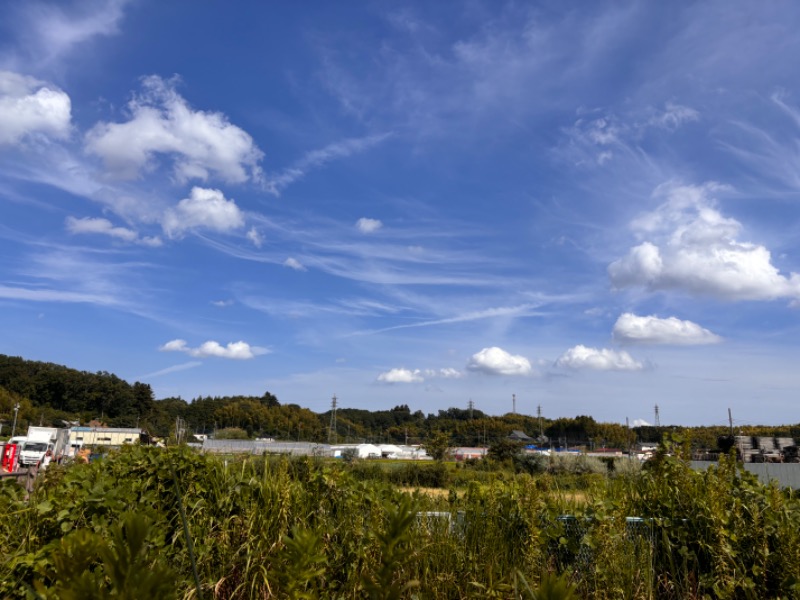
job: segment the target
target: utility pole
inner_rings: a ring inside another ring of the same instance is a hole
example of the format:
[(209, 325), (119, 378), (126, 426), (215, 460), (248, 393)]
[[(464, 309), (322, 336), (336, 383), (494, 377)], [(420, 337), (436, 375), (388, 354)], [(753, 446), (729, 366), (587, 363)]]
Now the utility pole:
[(330, 444), (332, 439), (335, 439), (336, 425), (336, 418), (337, 398), (335, 393), (332, 398), (331, 418), (330, 423), (329, 430), (328, 443)]
[(514, 394), (512, 394), (512, 413), (515, 414), (516, 414), (516, 395)]
[(728, 408), (728, 414), (729, 422), (730, 434), (732, 437), (734, 433), (733, 430), (733, 424), (731, 410), (732, 409)]
[(12, 428), (11, 435), (12, 439), (14, 437), (16, 428), (18, 412), (20, 407), (20, 403), (16, 403), (14, 407), (14, 418)]
[(628, 454), (630, 457), (631, 451), (631, 445), (632, 447), (631, 440), (630, 431), (629, 420), (627, 416), (626, 418), (627, 442), (628, 446)]

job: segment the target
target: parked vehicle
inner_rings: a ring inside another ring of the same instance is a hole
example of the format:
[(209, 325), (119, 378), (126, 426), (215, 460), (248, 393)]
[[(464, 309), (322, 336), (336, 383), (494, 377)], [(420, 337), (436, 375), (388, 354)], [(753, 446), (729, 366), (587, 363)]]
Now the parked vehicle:
[(28, 432), (28, 434), (22, 443), (19, 459), (20, 466), (25, 467), (35, 466), (41, 461), (49, 449), (54, 458), (60, 458), (66, 449), (69, 439), (69, 430), (51, 427), (42, 427), (30, 426)]

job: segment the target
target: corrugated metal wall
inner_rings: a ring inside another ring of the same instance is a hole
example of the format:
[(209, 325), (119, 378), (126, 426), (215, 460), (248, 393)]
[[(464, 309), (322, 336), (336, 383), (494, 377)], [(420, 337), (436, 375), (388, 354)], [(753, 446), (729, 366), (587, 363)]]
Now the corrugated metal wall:
[[(745, 463), (744, 466), (747, 471), (753, 473), (764, 483), (769, 483), (772, 479), (776, 480), (781, 487), (789, 487), (795, 489), (800, 489), (800, 464), (796, 463)], [(708, 461), (691, 461), (692, 468), (702, 470), (716, 463)]]

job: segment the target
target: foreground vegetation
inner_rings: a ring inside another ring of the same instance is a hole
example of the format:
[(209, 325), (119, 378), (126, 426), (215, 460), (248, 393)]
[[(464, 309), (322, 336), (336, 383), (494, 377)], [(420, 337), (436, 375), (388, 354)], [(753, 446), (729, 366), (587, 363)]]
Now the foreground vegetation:
[[(790, 492), (762, 485), (727, 459), (705, 473), (691, 471), (678, 446), (664, 449), (648, 469), (608, 475), (576, 468), (573, 473), (514, 472), (510, 464), (481, 469), (444, 467), (440, 464), (416, 465), (417, 477), (449, 490), (437, 495), (410, 493), (389, 482), (386, 469), (375, 470), (370, 464), (262, 457), (226, 461), (181, 448), (163, 449), (130, 447), (94, 463), (50, 469), (29, 499), (9, 481), (0, 486), (4, 515), (0, 522), (0, 598), (567, 598), (572, 585), (578, 598), (800, 598), (800, 503)], [(579, 503), (575, 501), (574, 487), (582, 487)], [(439, 473), (425, 480), (425, 469)]]

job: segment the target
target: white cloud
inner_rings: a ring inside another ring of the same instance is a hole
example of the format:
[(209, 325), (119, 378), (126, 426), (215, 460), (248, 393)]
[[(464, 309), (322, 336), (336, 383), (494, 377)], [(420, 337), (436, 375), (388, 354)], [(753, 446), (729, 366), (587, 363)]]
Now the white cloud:
[(191, 361), (189, 362), (165, 368), (158, 371), (143, 375), (137, 378), (139, 380), (145, 380), (155, 378), (169, 374), (183, 371), (201, 366), (203, 363), (200, 361)]
[(367, 234), (372, 233), (380, 229), (384, 224), (379, 220), (368, 218), (361, 218), (356, 222), (356, 227), (363, 233)]
[(155, 247), (161, 246), (162, 242), (160, 238), (156, 237), (146, 237), (140, 238), (136, 231), (123, 227), (114, 226), (109, 220), (102, 218), (91, 218), (87, 217), (79, 219), (71, 216), (66, 218), (66, 227), (68, 232), (74, 234), (93, 234), (106, 235), (126, 242)]
[(303, 158), (281, 172), (268, 177), (265, 186), (268, 191), (279, 196), (281, 191), (296, 181), (304, 177), (312, 169), (321, 167), (334, 160), (346, 157), (364, 151), (386, 139), (390, 134), (384, 134), (360, 138), (348, 139), (328, 145), (324, 148), (307, 153)]
[(251, 241), (256, 248), (260, 248), (263, 244), (263, 237), (261, 233), (254, 227), (248, 231), (246, 235), (247, 239)]
[(188, 347), (186, 341), (181, 339), (176, 339), (166, 343), (158, 349), (162, 351), (175, 351), (187, 353), (191, 356), (200, 358), (211, 357), (215, 357), (239, 360), (245, 360), (254, 358), (256, 356), (265, 354), (270, 351), (265, 348), (250, 345), (242, 341), (228, 343), (225, 347), (215, 341), (207, 341), (195, 348)]
[(307, 269), (302, 263), (293, 257), (290, 257), (285, 260), (283, 264), (288, 267), (295, 270), (300, 271), (306, 271)]
[(437, 370), (426, 370), (426, 376), (431, 378), (435, 377), (449, 379), (455, 379), (463, 377), (463, 373), (457, 369), (449, 368), (442, 368)]
[(647, 136), (660, 130), (662, 135), (676, 130), (686, 123), (699, 120), (699, 113), (690, 107), (668, 102), (663, 110), (652, 108), (645, 110), (646, 116), (635, 112), (618, 117), (612, 114), (603, 114), (596, 110), (579, 109), (580, 116), (571, 127), (563, 129), (566, 139), (555, 151), (575, 163), (585, 165), (593, 163), (602, 166), (614, 158), (617, 153), (639, 155), (639, 144)]
[(16, 144), (28, 135), (39, 133), (57, 138), (65, 138), (69, 135), (71, 119), (71, 102), (68, 95), (54, 86), (30, 77), (7, 71), (0, 71), (0, 145)]
[(30, 51), (46, 63), (64, 57), (73, 47), (100, 35), (113, 35), (119, 32), (119, 23), (123, 17), (123, 9), (128, 0), (103, 0), (78, 3), (77, 7), (83, 14), (67, 11), (67, 3), (46, 4), (42, 3), (26, 3), (26, 16), (31, 26), (35, 47)]
[(654, 316), (640, 316), (630, 313), (624, 313), (618, 319), (614, 326), (612, 334), (616, 341), (624, 343), (691, 345), (713, 344), (721, 341), (720, 337), (708, 330), (693, 322), (679, 319), (675, 317), (661, 318)]
[(192, 179), (207, 180), (211, 174), (231, 182), (243, 182), (251, 178), (260, 179), (261, 173), (258, 164), (263, 156), (248, 133), (229, 122), (223, 113), (196, 111), (175, 91), (173, 82), (151, 75), (143, 80), (144, 91), (128, 103), (131, 119), (123, 123), (98, 123), (86, 134), (86, 151), (102, 159), (111, 176), (122, 179), (135, 179), (143, 169), (154, 168), (156, 154), (171, 155), (174, 160), (174, 174), (178, 181), (185, 182)]
[(227, 200), (220, 190), (195, 187), (191, 190), (190, 197), (180, 201), (177, 206), (166, 211), (162, 221), (162, 226), (166, 234), (170, 237), (178, 237), (185, 231), (201, 228), (224, 233), (244, 226), (244, 217), (233, 200)]
[(423, 382), (428, 379), (454, 379), (463, 377), (463, 373), (453, 368), (429, 369), (422, 370), (418, 369), (394, 368), (379, 375), (377, 380), (384, 383), (418, 383)]
[(420, 369), (411, 370), (403, 368), (394, 368), (386, 372), (382, 373), (378, 376), (377, 380), (384, 383), (417, 383), (425, 381)]
[(32, 289), (7, 286), (0, 284), (0, 298), (6, 299), (45, 302), (85, 303), (106, 306), (111, 306), (120, 305), (121, 303), (117, 298), (110, 294), (87, 292), (78, 292), (66, 290), (44, 289), (39, 287)]
[(519, 355), (513, 355), (498, 347), (483, 348), (480, 352), (473, 355), (467, 365), (467, 369), (493, 375), (530, 375), (532, 372), (532, 367), (528, 359)]
[(788, 277), (781, 274), (771, 262), (771, 254), (764, 246), (736, 240), (743, 227), (737, 220), (725, 217), (717, 210), (710, 194), (725, 188), (713, 183), (700, 186), (686, 186), (669, 183), (656, 189), (653, 196), (667, 199), (655, 211), (642, 215), (631, 224), (634, 233), (646, 240), (632, 248), (627, 255), (609, 265), (608, 271), (612, 284), (617, 288), (641, 286), (651, 290), (679, 290), (695, 294), (709, 295), (731, 300), (768, 300), (800, 297), (800, 275), (792, 272)]
[(650, 123), (655, 126), (670, 130), (674, 130), (688, 122), (699, 120), (699, 112), (689, 107), (669, 102), (665, 104), (665, 110), (651, 118)]
[(592, 348), (581, 345), (568, 349), (554, 364), (561, 368), (598, 370), (607, 371), (611, 370), (624, 371), (642, 370), (645, 366), (631, 357), (627, 352), (608, 349), (600, 349)]

